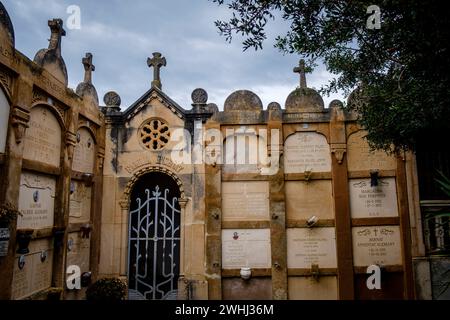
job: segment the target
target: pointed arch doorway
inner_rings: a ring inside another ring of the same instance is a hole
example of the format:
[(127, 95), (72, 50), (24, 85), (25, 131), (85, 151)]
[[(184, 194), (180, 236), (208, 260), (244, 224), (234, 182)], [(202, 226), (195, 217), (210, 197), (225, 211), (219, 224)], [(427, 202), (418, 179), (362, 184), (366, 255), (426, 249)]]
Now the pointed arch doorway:
[(129, 300), (171, 300), (177, 298), (178, 286), (178, 280), (180, 272), (181, 214), (179, 201), (181, 192), (177, 183), (173, 178), (163, 172), (150, 172), (140, 177), (133, 187), (130, 197), (129, 225), (128, 236), (128, 268)]

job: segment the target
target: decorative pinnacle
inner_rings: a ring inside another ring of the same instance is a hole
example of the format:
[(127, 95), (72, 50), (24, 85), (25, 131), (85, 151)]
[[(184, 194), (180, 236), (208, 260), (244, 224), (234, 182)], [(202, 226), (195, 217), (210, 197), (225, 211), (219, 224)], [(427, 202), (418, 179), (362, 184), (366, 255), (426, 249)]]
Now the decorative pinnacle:
[(92, 72), (95, 71), (95, 67), (93, 64), (93, 55), (90, 53), (86, 53), (86, 57), (82, 59), (82, 64), (84, 65), (85, 73), (84, 82), (87, 83), (92, 83)]
[(51, 33), (51, 37), (49, 41), (49, 45), (48, 49), (52, 50), (56, 50), (57, 55), (61, 57), (61, 42), (62, 36), (66, 36), (66, 32), (63, 28), (63, 20), (61, 19), (54, 19), (48, 21), (48, 26), (50, 27)]
[(302, 59), (299, 62), (299, 66), (293, 69), (294, 73), (299, 73), (300, 75), (300, 88), (307, 88), (306, 76), (305, 69), (305, 61), (306, 60)]
[(161, 53), (157, 52), (153, 53), (153, 58), (148, 58), (147, 63), (149, 67), (153, 67), (154, 69), (154, 79), (152, 82), (152, 87), (156, 87), (160, 89), (162, 88), (162, 86), (160, 78), (160, 71), (161, 67), (166, 66), (167, 64), (165, 57), (162, 57)]

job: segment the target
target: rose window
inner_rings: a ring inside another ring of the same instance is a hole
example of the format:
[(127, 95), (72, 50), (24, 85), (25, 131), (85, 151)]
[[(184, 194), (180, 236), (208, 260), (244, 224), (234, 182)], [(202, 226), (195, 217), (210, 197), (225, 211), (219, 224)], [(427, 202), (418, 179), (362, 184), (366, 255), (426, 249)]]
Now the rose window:
[(164, 121), (157, 119), (151, 119), (144, 124), (141, 128), (140, 133), (141, 140), (144, 146), (151, 150), (159, 150), (163, 149), (170, 139), (170, 131), (168, 125)]

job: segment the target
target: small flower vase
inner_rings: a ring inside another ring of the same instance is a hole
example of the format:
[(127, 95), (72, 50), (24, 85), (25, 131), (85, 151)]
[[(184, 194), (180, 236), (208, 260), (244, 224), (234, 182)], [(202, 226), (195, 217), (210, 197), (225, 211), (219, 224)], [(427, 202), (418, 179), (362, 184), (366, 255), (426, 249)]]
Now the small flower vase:
[(26, 229), (22, 230), (18, 230), (17, 233), (17, 239), (18, 248), (17, 253), (22, 255), (30, 253), (29, 252), (29, 244), (32, 238), (32, 236), (34, 231), (30, 229)]

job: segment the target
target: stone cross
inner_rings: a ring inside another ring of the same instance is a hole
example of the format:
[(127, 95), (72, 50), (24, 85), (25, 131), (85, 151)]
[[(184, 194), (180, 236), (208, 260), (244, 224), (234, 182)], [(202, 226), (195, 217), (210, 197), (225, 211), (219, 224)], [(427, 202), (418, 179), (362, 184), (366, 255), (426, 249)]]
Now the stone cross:
[(85, 72), (84, 82), (87, 83), (92, 83), (92, 72), (95, 71), (95, 67), (93, 64), (93, 55), (90, 53), (86, 53), (86, 57), (82, 59), (82, 62), (84, 66)]
[(300, 75), (300, 88), (307, 88), (306, 76), (305, 71), (305, 62), (302, 58), (299, 62), (299, 66), (293, 69), (294, 73), (299, 73)]
[(165, 57), (162, 57), (161, 53), (157, 52), (153, 54), (153, 58), (148, 58), (147, 63), (149, 67), (153, 67), (154, 69), (154, 79), (152, 82), (152, 87), (154, 86), (160, 89), (162, 88), (162, 86), (160, 78), (160, 71), (161, 67), (166, 66), (166, 61)]
[(66, 36), (66, 32), (63, 28), (63, 20), (61, 19), (54, 19), (48, 21), (48, 26), (50, 27), (51, 33), (51, 37), (49, 41), (49, 50), (55, 50), (57, 56), (61, 57), (61, 42), (62, 36)]

